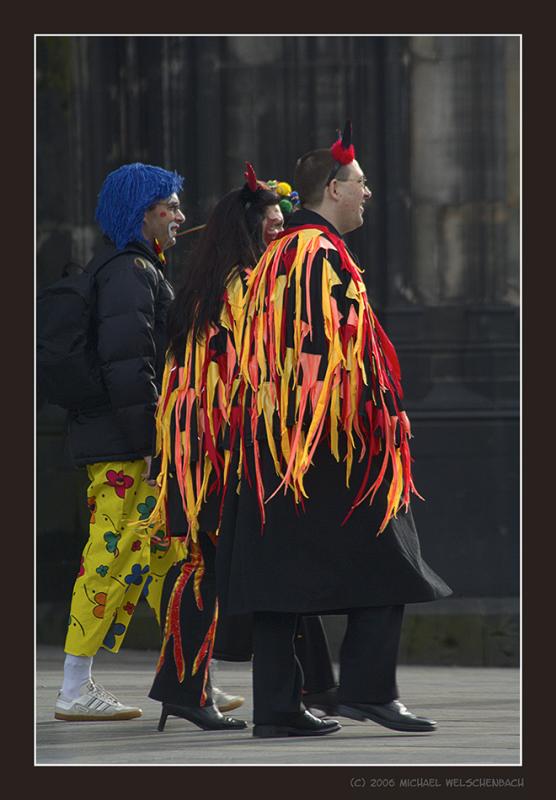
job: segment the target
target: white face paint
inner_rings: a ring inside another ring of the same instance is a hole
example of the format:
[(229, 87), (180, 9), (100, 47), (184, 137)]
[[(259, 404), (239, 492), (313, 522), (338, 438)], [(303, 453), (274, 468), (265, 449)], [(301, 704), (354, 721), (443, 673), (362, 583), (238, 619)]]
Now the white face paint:
[(168, 226), (168, 236), (169, 240), (171, 240), (175, 239), (176, 235), (177, 232), (180, 226), (179, 223), (175, 222), (170, 222)]
[(168, 198), (157, 203), (151, 208), (145, 212), (143, 228), (143, 234), (148, 241), (153, 242), (155, 238), (163, 250), (175, 245), (177, 232), (181, 224), (185, 221), (185, 217), (180, 208), (178, 195), (174, 193)]

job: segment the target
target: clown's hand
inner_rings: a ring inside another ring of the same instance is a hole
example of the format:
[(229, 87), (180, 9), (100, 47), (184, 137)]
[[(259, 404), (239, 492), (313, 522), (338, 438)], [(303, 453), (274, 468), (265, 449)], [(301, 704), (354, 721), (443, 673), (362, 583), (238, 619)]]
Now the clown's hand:
[(146, 467), (144, 471), (141, 476), (144, 481), (151, 486), (156, 486), (156, 480), (151, 479), (152, 456), (144, 456), (144, 462), (145, 460)]

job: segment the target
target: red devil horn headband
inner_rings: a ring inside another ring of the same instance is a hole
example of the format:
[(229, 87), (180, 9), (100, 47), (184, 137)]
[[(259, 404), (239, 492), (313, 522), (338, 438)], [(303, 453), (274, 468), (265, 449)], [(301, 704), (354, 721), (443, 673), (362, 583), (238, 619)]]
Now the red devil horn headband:
[(256, 174), (253, 167), (251, 163), (246, 162), (247, 169), (244, 175), (246, 179), (247, 185), (251, 192), (257, 191), (258, 187)]
[(343, 134), (338, 133), (338, 138), (331, 147), (331, 153), (334, 159), (340, 164), (345, 165), (350, 163), (354, 160), (355, 156), (354, 146), (351, 142), (352, 132), (351, 120), (347, 120), (344, 129)]

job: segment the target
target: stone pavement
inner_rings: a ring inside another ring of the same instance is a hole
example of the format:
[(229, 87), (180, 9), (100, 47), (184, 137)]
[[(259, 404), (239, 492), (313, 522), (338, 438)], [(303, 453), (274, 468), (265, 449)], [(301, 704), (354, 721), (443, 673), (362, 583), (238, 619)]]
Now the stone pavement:
[[(158, 654), (153, 651), (123, 650), (115, 656), (102, 650), (96, 658), (94, 676), (125, 703), (141, 706), (143, 718), (128, 721), (67, 723), (54, 719), (54, 705), (62, 674), (63, 654), (61, 648), (41, 645), (36, 650), (36, 765), (422, 765), (520, 765), (520, 674), (515, 668), (446, 667), (401, 665), (398, 669), (398, 681), (402, 701), (415, 713), (435, 718), (439, 728), (434, 734), (408, 734), (391, 731), (369, 722), (361, 723), (341, 717), (342, 731), (324, 737), (305, 739), (256, 740), (248, 730), (237, 732), (205, 732), (178, 718), (169, 718), (164, 733), (156, 731), (161, 705), (147, 698)], [(220, 662), (218, 684), (223, 689), (243, 694), (247, 702), (233, 714), (251, 722), (251, 665)]]

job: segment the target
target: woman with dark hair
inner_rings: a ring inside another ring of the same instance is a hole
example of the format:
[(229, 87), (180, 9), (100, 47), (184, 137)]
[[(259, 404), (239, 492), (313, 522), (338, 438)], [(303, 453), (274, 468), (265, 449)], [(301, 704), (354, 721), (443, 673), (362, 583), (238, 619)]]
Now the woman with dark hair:
[[(165, 514), (169, 536), (187, 536), (188, 558), (175, 566), (165, 582), (161, 606), (165, 621), (163, 644), (150, 697), (163, 702), (159, 728), (163, 731), (168, 715), (181, 717), (204, 729), (235, 729), (247, 727), (243, 721), (223, 716), (219, 709), (229, 710), (244, 702), (240, 696), (227, 705), (221, 702), (222, 692), (212, 687), (209, 667), (212, 656), (225, 660), (246, 661), (251, 659), (251, 617), (222, 617), (218, 623), (218, 604), (216, 596), (215, 551), (225, 477), (234, 443), (228, 440), (229, 418), (240, 415), (242, 398), (238, 396), (236, 344), (240, 335), (240, 314), (250, 267), (257, 263), (267, 243), (283, 229), (284, 183), (279, 194), (257, 179), (249, 164), (244, 187), (229, 192), (214, 208), (191, 260), (191, 265), (168, 313), (169, 346), (157, 416), (157, 449), (160, 456), (159, 497), (148, 524)], [(311, 631), (300, 626), (298, 647), (309, 677), (317, 674), (310, 687), (317, 693), (334, 685), (329, 652), (320, 622), (311, 621)]]
[[(218, 528), (222, 480), (227, 449), (227, 424), (230, 406), (237, 390), (238, 363), (235, 349), (241, 308), (249, 270), (264, 252), (268, 219), (275, 219), (280, 197), (257, 178), (250, 166), (247, 183), (240, 189), (232, 190), (217, 203), (205, 227), (184, 280), (168, 313), (167, 331), (169, 344), (161, 398), (157, 415), (157, 445), (161, 458), (161, 468), (158, 480), (161, 490), (153, 518), (165, 503), (170, 531), (175, 535), (190, 534), (190, 543), (196, 544), (198, 530), (214, 530)], [(284, 227), (282, 214), (274, 227), (274, 235)]]

